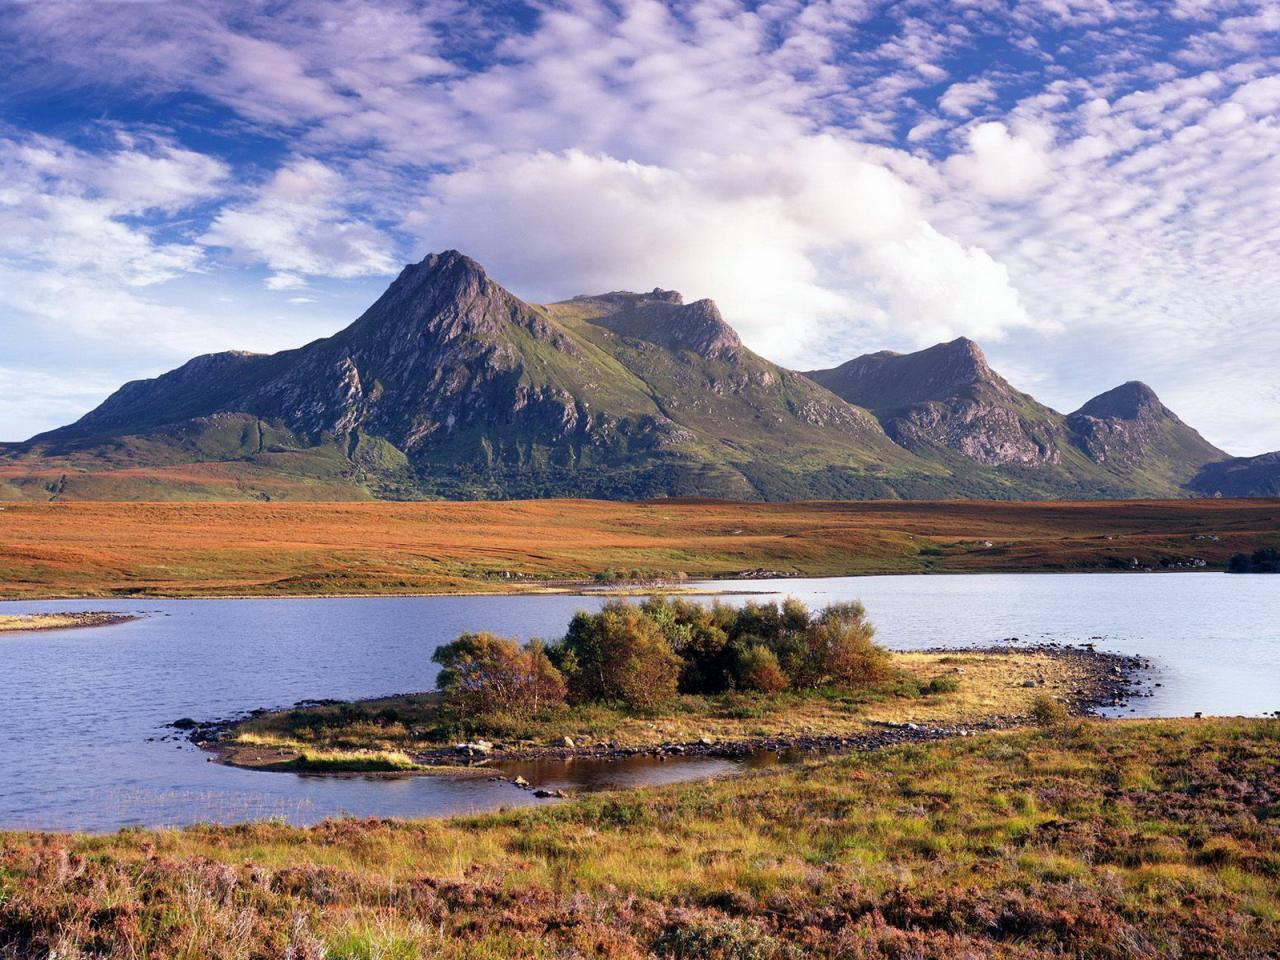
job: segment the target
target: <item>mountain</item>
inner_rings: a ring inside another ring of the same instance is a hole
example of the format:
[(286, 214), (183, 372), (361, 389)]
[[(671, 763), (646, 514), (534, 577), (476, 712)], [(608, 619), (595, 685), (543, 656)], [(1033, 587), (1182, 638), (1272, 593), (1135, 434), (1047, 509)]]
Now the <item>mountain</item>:
[(1093, 398), (1066, 419), (1074, 442), (1094, 462), (1138, 487), (1180, 489), (1207, 464), (1225, 459), (1227, 454), (1209, 443), (1162, 404), (1153, 390), (1141, 382), (1131, 381)]
[(891, 438), (910, 450), (949, 449), (987, 467), (1008, 464), (1040, 465), (1056, 463), (1062, 458), (1056, 443), (1062, 433), (1060, 417), (1025, 394), (1019, 393), (991, 369), (979, 346), (971, 340), (962, 338), (908, 355), (884, 351), (853, 359), (834, 369), (811, 371), (806, 375), (849, 402), (867, 408), (876, 415)]
[(744, 498), (896, 495), (891, 481), (945, 483), (945, 473), (892, 443), (871, 415), (840, 400), (805, 377), (770, 363), (744, 347), (710, 300), (686, 304), (676, 292), (615, 293), (541, 306), (525, 303), (497, 285), (475, 261), (450, 250), (410, 265), (360, 318), (335, 336), (275, 355), (227, 353), (201, 357), (155, 379), (129, 383), (76, 423), (38, 436), (7, 453), (0, 474), (11, 495), (109, 496), (137, 482), (149, 496), (170, 484), (182, 495), (311, 496), (436, 496), (464, 497), (705, 495)]
[(1273, 452), (1253, 457), (1235, 458), (1207, 464), (1190, 481), (1189, 488), (1199, 494), (1206, 496), (1239, 497), (1280, 497), (1280, 452)]
[(1183, 485), (1225, 455), (1202, 440), (1141, 384), (1125, 384), (1065, 417), (1007, 384), (972, 341), (962, 339), (910, 354), (876, 353), (806, 375), (781, 368), (747, 349), (710, 299), (687, 303), (675, 291), (612, 292), (543, 305), (524, 302), (494, 282), (474, 260), (448, 250), (406, 267), (380, 298), (345, 330), (277, 355), (229, 352), (199, 357), (159, 377), (128, 383), (76, 423), (0, 449), (0, 498), (463, 498), (577, 496), (620, 498), (700, 496), (752, 499), (915, 497), (1021, 498), (1186, 495)]
[(1010, 489), (1043, 496), (1174, 496), (1184, 494), (1183, 486), (1204, 464), (1227, 457), (1162, 405), (1152, 390), (1141, 383), (1128, 383), (1096, 397), (1067, 417), (1016, 390), (992, 368), (976, 342), (962, 338), (908, 355), (884, 351), (856, 358), (832, 369), (811, 371), (807, 375), (849, 402), (872, 410), (892, 439), (918, 455), (947, 463), (957, 476), (988, 475), (993, 483), (1003, 481)]

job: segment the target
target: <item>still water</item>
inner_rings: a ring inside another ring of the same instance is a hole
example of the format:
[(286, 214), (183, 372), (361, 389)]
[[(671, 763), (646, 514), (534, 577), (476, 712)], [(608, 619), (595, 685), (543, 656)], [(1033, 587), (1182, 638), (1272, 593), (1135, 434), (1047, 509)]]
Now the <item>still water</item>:
[[(600, 606), (599, 597), (533, 596), (330, 599), (0, 602), (0, 614), (95, 609), (140, 614), (140, 620), (116, 626), (0, 636), (0, 829), (27, 828), (107, 830), (125, 826), (239, 821), (277, 816), (300, 824), (342, 814), (413, 817), (468, 812), (542, 802), (510, 785), (481, 778), (333, 778), (238, 770), (207, 762), (207, 754), (184, 743), (162, 742), (166, 724), (181, 716), (210, 719), (311, 698), (359, 698), (432, 688), (435, 672), (430, 652), (464, 630), (482, 629), (523, 637), (560, 635), (575, 610)], [(984, 645), (1017, 636), (1021, 642), (1094, 642), (1098, 648), (1145, 656), (1155, 662), (1155, 697), (1135, 699), (1124, 715), (1261, 714), (1280, 709), (1280, 577), (1167, 574), (913, 576), (709, 583), (707, 589), (726, 591), (726, 602), (797, 596), (813, 606), (850, 599), (863, 600), (884, 644), (897, 648)], [(714, 775), (741, 768), (734, 760), (691, 758), (614, 764), (544, 764), (523, 773), (534, 785), (593, 790)]]

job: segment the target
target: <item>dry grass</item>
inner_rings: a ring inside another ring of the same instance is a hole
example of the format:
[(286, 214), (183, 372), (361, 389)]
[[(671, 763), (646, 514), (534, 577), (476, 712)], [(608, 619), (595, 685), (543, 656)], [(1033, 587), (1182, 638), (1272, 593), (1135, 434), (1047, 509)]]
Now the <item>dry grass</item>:
[(109, 613), (93, 612), (16, 615), (0, 615), (0, 632), (23, 632), (97, 626), (106, 625), (134, 618)]
[(14, 503), (0, 512), (0, 597), (33, 597), (79, 595), (289, 595), (418, 593), (534, 590), (545, 580), (590, 578), (609, 570), (653, 576), (720, 576), (760, 568), (813, 576), (938, 571), (1090, 570), (1127, 568), (1133, 558), (1156, 569), (1198, 558), (1220, 568), (1232, 554), (1280, 544), (1280, 501), (1142, 501), (1062, 503), (930, 502), (863, 502), (762, 504), (673, 501), (644, 503), (551, 500), (508, 502), (350, 503)]
[(0, 834), (0, 958), (196, 960), (438, 958), (705, 958), (709, 960), (1047, 958), (1274, 958), (1280, 932), (1280, 728), (1276, 721), (1224, 721), (1084, 722), (1051, 731), (1020, 731), (901, 748), (712, 782), (592, 797), (555, 807), (435, 822), (334, 821), (307, 830), (267, 824), (171, 831), (127, 831), (111, 837)]

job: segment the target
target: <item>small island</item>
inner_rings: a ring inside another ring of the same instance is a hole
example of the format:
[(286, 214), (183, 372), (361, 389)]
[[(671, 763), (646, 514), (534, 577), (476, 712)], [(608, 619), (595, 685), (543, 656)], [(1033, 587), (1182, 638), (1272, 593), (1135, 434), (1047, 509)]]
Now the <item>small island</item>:
[(0, 615), (0, 633), (26, 632), (107, 626), (137, 620), (137, 616), (101, 611), (82, 612)]
[(525, 644), (488, 633), (467, 633), (435, 651), (438, 690), (357, 702), (316, 702), (254, 716), (232, 724), (188, 725), (194, 738), (231, 765), (273, 770), (401, 775), (472, 771), (503, 761), (681, 755), (739, 756), (758, 750), (798, 749), (835, 752), (959, 736), (1039, 722), (1054, 723), (1128, 696), (1140, 660), (1069, 646), (1008, 644), (990, 649), (892, 652), (878, 645), (861, 604), (837, 604), (813, 613), (798, 601), (705, 606), (685, 599), (655, 596), (638, 605), (612, 600), (597, 613), (577, 613), (564, 636), (551, 644), (537, 639)]

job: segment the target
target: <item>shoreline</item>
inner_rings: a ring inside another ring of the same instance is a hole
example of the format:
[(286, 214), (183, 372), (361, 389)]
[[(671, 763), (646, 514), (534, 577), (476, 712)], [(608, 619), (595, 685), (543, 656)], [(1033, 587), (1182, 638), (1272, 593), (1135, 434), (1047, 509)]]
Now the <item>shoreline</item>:
[(83, 612), (21, 614), (9, 616), (0, 616), (0, 634), (44, 632), (58, 630), (112, 626), (141, 619), (139, 615), (118, 613), (106, 611), (89, 611)]
[[(1024, 569), (968, 570), (861, 571), (830, 574), (777, 574), (770, 576), (721, 576), (691, 577), (686, 581), (642, 581), (612, 588), (600, 587), (592, 581), (529, 581), (522, 584), (526, 589), (414, 591), (400, 592), (265, 593), (122, 593), (96, 592), (39, 596), (0, 594), (0, 603), (41, 603), (83, 601), (199, 601), (256, 600), (260, 601), (459, 598), (569, 596), (633, 597), (656, 593), (683, 596), (765, 595), (779, 591), (749, 590), (746, 585), (770, 581), (795, 581), (880, 578), (1002, 576), (1074, 576), (1195, 575), (1229, 574), (1225, 568), (1087, 569), (1058, 570), (1030, 567)], [(706, 582), (743, 583), (743, 589), (699, 589), (679, 586)]]
[[(502, 766), (534, 762), (617, 761), (638, 758), (699, 757), (737, 759), (764, 752), (805, 752), (826, 756), (1030, 727), (1034, 722), (1028, 714), (996, 713), (971, 720), (934, 723), (867, 719), (867, 730), (839, 734), (819, 732), (801, 735), (750, 735), (638, 744), (611, 741), (580, 745), (523, 746), (510, 749), (499, 743), (479, 755), (461, 744), (403, 751), (418, 767), (400, 770), (320, 769), (299, 765), (297, 754), (277, 746), (238, 744), (227, 739), (247, 722), (276, 713), (285, 713), (297, 707), (280, 710), (255, 710), (241, 717), (187, 725), (187, 740), (212, 755), (209, 760), (241, 769), (297, 773), (312, 776), (368, 776), (384, 778), (488, 774), (504, 780)], [(1039, 655), (1084, 671), (1083, 679), (1061, 700), (1071, 717), (1113, 720), (1097, 712), (1102, 708), (1116, 706), (1144, 693), (1137, 689), (1142, 675), (1153, 666), (1143, 657), (1057, 643), (1024, 645), (1001, 644), (982, 647), (938, 647), (906, 653), (952, 656), (980, 656)], [(325, 700), (314, 704), (302, 700), (302, 705), (329, 705)]]

